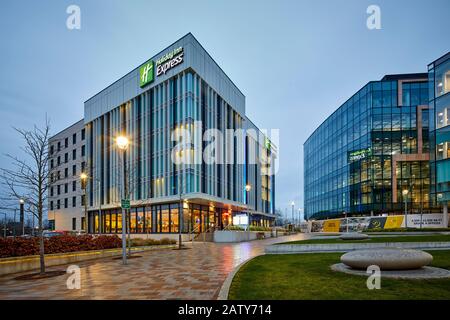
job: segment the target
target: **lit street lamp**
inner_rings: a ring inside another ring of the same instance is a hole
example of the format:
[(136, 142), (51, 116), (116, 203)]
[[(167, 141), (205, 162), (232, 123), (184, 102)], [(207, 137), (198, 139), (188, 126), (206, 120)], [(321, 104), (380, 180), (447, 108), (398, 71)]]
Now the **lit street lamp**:
[(19, 199), (20, 209), (20, 220), (22, 231), (22, 235), (26, 234), (25, 233), (24, 224), (24, 204), (25, 202), (23, 198)]
[(82, 228), (86, 231), (84, 232), (88, 233), (87, 226), (88, 223), (86, 222), (88, 221), (87, 214), (87, 181), (88, 177), (86, 173), (82, 172), (80, 176), (81, 184), (81, 188), (83, 189), (84, 193), (84, 210), (85, 216), (84, 225), (82, 225)]
[(405, 208), (405, 228), (408, 228), (407, 213), (407, 197), (409, 192), (408, 189), (404, 189), (402, 192), (403, 198), (404, 196)]
[(248, 202), (249, 193), (251, 190), (251, 186), (252, 185), (248, 184), (245, 186), (246, 196), (247, 214), (247, 220), (248, 218), (247, 224), (248, 240), (250, 240), (250, 215), (248, 205), (249, 200)]
[[(123, 200), (126, 200), (128, 196), (127, 173), (126, 162), (126, 153), (129, 143), (128, 138), (124, 136), (120, 136), (116, 138), (116, 144), (118, 148), (122, 151), (123, 161)], [(122, 217), (122, 260), (124, 265), (128, 264), (127, 263), (126, 242), (126, 231), (127, 225), (126, 221), (127, 209), (123, 208)]]

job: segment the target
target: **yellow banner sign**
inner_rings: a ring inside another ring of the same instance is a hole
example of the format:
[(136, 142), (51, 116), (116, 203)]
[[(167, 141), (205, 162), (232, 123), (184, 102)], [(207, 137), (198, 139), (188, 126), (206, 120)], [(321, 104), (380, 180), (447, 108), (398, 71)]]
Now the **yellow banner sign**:
[(324, 221), (323, 228), (323, 232), (339, 232), (340, 223), (340, 219), (331, 219), (333, 220), (328, 220)]

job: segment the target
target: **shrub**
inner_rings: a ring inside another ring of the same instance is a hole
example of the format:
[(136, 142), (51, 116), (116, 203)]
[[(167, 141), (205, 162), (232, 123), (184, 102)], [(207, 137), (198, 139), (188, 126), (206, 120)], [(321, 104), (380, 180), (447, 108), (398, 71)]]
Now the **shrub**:
[(242, 227), (238, 226), (230, 226), (226, 227), (226, 230), (235, 231), (243, 231), (244, 229)]
[(250, 231), (271, 231), (271, 228), (270, 227), (256, 226), (250, 226)]
[(167, 238), (164, 238), (160, 240), (150, 239), (134, 238), (132, 239), (131, 240), (131, 245), (134, 246), (144, 246), (161, 245), (165, 245), (176, 244), (176, 240)]
[[(116, 235), (111, 236), (107, 235), (94, 236), (90, 235), (72, 236), (74, 235), (62, 235), (44, 239), (45, 254), (64, 253), (70, 252), (119, 248), (121, 245), (121, 239)], [(33, 238), (15, 238), (0, 239), (0, 258), (34, 255), (39, 255), (39, 240), (38, 236)]]

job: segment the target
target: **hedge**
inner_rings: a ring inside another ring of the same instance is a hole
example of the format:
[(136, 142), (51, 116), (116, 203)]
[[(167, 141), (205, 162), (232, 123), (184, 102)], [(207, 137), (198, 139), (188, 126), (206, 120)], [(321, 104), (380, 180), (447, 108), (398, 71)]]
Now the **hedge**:
[[(69, 235), (62, 235), (44, 239), (45, 254), (65, 253), (70, 252), (107, 249), (117, 248), (121, 247), (121, 239), (116, 235), (102, 235), (98, 236), (86, 235), (77, 236)], [(39, 255), (39, 240), (38, 236), (33, 238), (0, 238), (0, 258), (24, 256), (35, 255)]]

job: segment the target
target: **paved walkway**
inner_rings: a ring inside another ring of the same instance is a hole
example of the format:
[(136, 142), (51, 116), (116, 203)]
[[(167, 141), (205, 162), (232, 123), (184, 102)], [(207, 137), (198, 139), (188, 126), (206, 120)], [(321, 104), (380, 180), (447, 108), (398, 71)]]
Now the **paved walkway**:
[[(123, 266), (120, 260), (115, 260), (111, 258), (84, 262), (77, 264), (81, 269), (81, 290), (68, 290), (66, 284), (69, 274), (47, 279), (33, 280), (13, 280), (18, 274), (0, 277), (0, 299), (121, 299), (216, 299), (223, 281), (234, 267), (245, 261), (263, 253), (265, 246), (273, 243), (298, 240), (308, 238), (308, 235), (300, 234), (289, 236), (234, 244), (194, 243), (192, 249), (179, 251), (170, 249), (138, 253), (143, 257), (129, 260), (128, 265)], [(54, 266), (47, 270), (65, 270), (68, 266)]]

